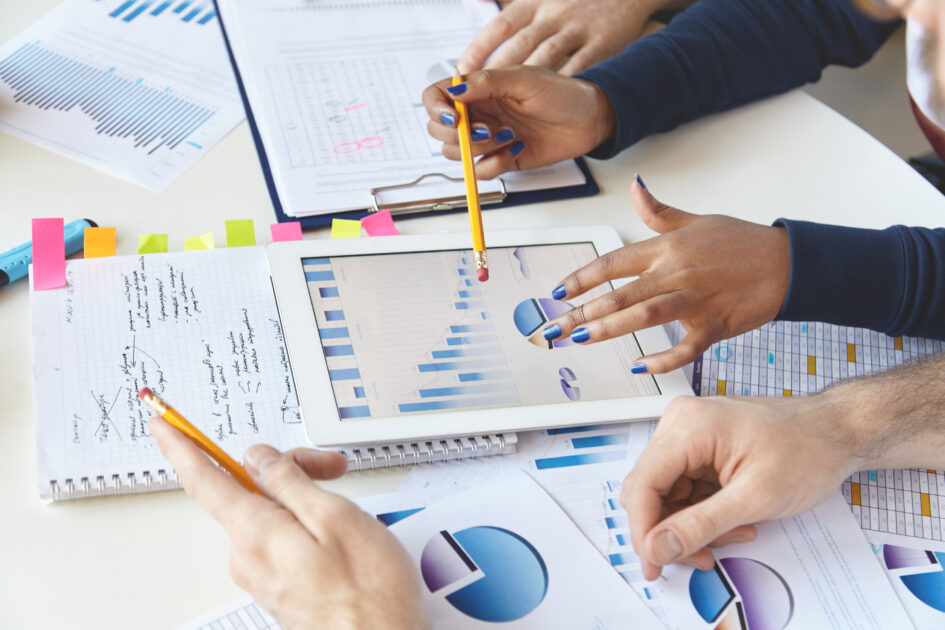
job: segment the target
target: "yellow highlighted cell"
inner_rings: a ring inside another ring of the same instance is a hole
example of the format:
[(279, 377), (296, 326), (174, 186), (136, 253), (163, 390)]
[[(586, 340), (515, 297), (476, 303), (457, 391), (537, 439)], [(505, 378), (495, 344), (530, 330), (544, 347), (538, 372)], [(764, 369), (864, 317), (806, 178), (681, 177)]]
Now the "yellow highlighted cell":
[(861, 491), (860, 484), (855, 482), (851, 482), (851, 500), (853, 505), (861, 505)]
[(788, 397), (792, 396), (792, 390), (790, 389), (784, 389), (783, 391), (783, 395), (786, 397)]
[(927, 493), (920, 493), (921, 501), (921, 508), (923, 516), (931, 516), (930, 501), (930, 495)]
[(722, 396), (726, 395), (727, 387), (727, 383), (723, 380), (719, 380), (717, 388), (717, 394)]
[(894, 339), (894, 346), (895, 350), (903, 350), (903, 342), (902, 337), (897, 337), (895, 338)]
[(855, 363), (856, 361), (856, 348), (855, 344), (849, 343), (847, 345), (847, 354), (848, 362)]
[(807, 364), (808, 364), (807, 370), (809, 375), (816, 375), (816, 356), (808, 356), (808, 360)]

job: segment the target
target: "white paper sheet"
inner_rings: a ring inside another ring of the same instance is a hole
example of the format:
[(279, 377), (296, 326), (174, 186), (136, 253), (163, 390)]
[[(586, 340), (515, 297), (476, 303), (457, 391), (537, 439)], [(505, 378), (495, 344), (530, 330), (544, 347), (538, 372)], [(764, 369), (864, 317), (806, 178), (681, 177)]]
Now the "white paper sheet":
[(945, 627), (945, 543), (940, 541), (918, 540), (914, 537), (881, 532), (868, 531), (866, 535), (879, 562), (916, 627), (920, 630), (937, 630)]

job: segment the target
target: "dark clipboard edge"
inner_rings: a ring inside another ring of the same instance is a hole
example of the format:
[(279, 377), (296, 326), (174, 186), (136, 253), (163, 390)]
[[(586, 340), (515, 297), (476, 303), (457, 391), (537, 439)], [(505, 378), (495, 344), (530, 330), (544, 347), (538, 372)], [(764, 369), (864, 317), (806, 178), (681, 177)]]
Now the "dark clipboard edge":
[[(266, 151), (259, 132), (224, 23), (224, 19), (217, 1), (212, 0), (230, 63), (233, 71), (271, 201), (278, 222), (300, 221), (302, 228), (308, 229), (329, 226), (333, 218), (358, 220), (370, 214), (367, 210), (359, 210), (304, 217), (290, 217), (285, 213), (275, 185)], [(483, 210), (565, 199), (595, 196), (600, 192), (600, 188), (592, 176), (586, 162), (582, 157), (575, 160), (587, 181), (581, 185), (514, 193), (510, 193), (504, 202), (481, 207)], [(463, 207), (452, 211), (434, 211), (398, 216), (398, 220), (435, 214), (466, 212)]]

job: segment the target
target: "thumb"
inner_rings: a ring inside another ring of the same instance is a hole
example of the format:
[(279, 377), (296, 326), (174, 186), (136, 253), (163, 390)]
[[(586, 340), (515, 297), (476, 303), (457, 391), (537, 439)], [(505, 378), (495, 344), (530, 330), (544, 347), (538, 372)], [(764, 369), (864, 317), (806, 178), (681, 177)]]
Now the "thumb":
[(641, 177), (638, 173), (630, 184), (630, 193), (631, 201), (637, 213), (647, 226), (660, 234), (680, 229), (695, 220), (698, 216), (670, 206), (658, 201), (648, 190)]
[(762, 518), (756, 503), (757, 493), (752, 491), (743, 483), (736, 482), (724, 487), (708, 498), (668, 517), (647, 534), (643, 546), (644, 559), (658, 566), (664, 566), (681, 560), (695, 554), (723, 535), (743, 525), (759, 522)]

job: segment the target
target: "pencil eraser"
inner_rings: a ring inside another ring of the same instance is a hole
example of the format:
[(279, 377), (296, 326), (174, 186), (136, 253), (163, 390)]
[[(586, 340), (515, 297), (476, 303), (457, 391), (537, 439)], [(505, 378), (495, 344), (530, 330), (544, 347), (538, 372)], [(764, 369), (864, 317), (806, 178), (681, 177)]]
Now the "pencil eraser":
[(147, 387), (144, 387), (139, 391), (138, 396), (140, 399), (144, 399), (146, 396), (152, 394), (151, 390)]
[(477, 277), (480, 282), (486, 282), (489, 278), (489, 270), (485, 268), (481, 268), (477, 270)]

